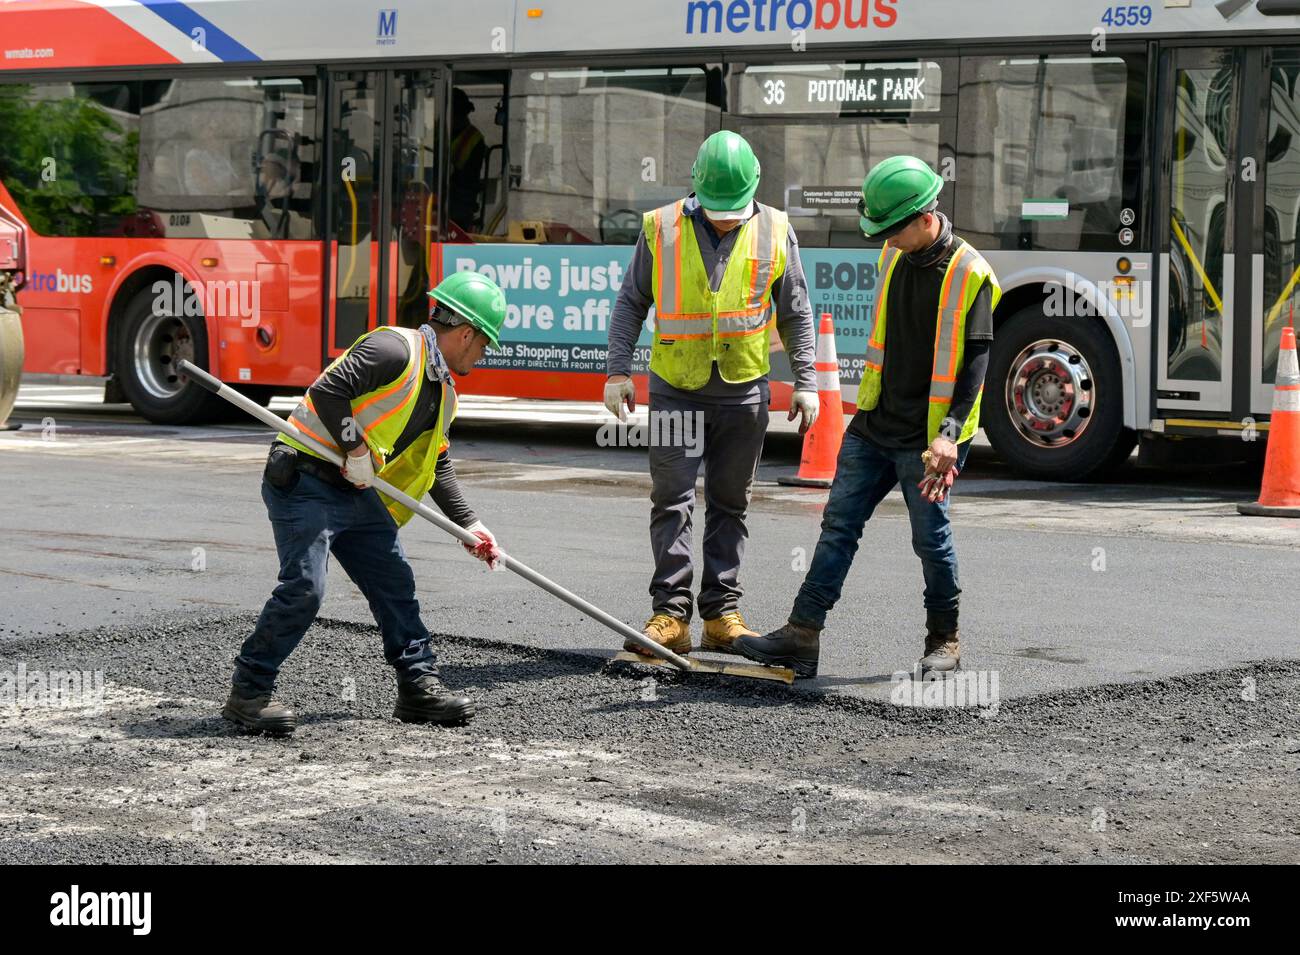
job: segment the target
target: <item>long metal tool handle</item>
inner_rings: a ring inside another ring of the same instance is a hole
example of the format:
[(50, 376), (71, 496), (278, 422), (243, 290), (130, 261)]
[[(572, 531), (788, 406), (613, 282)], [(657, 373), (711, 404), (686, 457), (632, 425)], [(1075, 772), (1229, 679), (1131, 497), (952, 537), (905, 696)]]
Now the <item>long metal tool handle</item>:
[[(502, 551), (501, 560), (505, 567), (651, 653), (671, 663), (683, 671), (692, 670), (689, 661), (653, 641), (633, 628)], [(176, 368), (207, 390), (230, 402), (279, 432), (311, 448), (328, 461), (341, 466), (343, 462), (340, 454), (301, 432), (279, 417), (218, 380), (202, 369), (185, 360), (180, 360)], [(479, 538), (377, 476), (372, 486), (427, 520), (465, 544), (476, 546), (482, 543)]]

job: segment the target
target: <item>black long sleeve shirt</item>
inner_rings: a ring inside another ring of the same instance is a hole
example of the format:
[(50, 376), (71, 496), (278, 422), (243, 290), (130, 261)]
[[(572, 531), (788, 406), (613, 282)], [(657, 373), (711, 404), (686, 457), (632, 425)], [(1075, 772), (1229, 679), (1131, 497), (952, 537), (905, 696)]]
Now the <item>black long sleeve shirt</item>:
[[(309, 390), (317, 415), (338, 445), (348, 452), (364, 443), (355, 432), (349, 440), (343, 437), (343, 421), (352, 415), (352, 400), (394, 380), (403, 373), (409, 360), (409, 348), (399, 335), (376, 334), (370, 336), (350, 350), (339, 364), (320, 377)], [(467, 527), (476, 521), (477, 517), (464, 498), (448, 451), (439, 454), (436, 466), (436, 481), (430, 493), (432, 499), (448, 518), (461, 527)], [(437, 423), (442, 390), (434, 380), (427, 379), (421, 388), (411, 416), (395, 444), (391, 457), (396, 457), (424, 432), (433, 429)]]
[[(869, 411), (858, 411), (847, 429), (883, 447), (894, 449), (922, 449), (928, 446), (929, 396), (934, 355), (935, 318), (943, 279), (957, 243), (954, 237), (946, 249), (932, 247), (920, 256), (904, 255), (895, 267), (889, 290), (886, 320), (886, 345), (879, 404)], [(954, 396), (948, 415), (959, 434), (984, 383), (993, 335), (991, 289), (987, 281), (980, 289), (966, 319), (964, 356), (954, 387)], [(917, 266), (917, 259), (927, 262)]]

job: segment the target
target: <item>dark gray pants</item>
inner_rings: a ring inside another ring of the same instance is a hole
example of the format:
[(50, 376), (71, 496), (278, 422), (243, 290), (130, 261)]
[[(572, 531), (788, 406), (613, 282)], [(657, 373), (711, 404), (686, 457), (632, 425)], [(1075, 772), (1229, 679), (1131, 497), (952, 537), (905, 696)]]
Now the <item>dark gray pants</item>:
[(655, 571), (649, 590), (655, 613), (666, 613), (688, 620), (692, 617), (692, 523), (699, 466), (704, 465), (705, 523), (703, 543), (703, 570), (698, 603), (702, 618), (712, 619), (737, 608), (742, 592), (737, 578), (748, 534), (745, 521), (752, 484), (768, 424), (768, 404), (732, 405), (702, 403), (652, 393), (649, 412), (693, 414), (703, 423), (702, 454), (698, 432), (693, 444), (679, 440), (652, 445), (648, 451), (652, 482), (650, 535)]

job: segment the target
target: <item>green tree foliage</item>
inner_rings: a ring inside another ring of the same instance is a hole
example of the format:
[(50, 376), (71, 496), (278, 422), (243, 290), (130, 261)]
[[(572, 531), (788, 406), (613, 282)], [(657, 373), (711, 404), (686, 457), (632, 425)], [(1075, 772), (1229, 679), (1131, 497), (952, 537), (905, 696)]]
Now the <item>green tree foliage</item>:
[(0, 177), (37, 235), (80, 236), (119, 233), (121, 218), (135, 212), (139, 140), (138, 130), (126, 130), (106, 108), (75, 86), (72, 95), (55, 98), (39, 98), (33, 85), (0, 85)]

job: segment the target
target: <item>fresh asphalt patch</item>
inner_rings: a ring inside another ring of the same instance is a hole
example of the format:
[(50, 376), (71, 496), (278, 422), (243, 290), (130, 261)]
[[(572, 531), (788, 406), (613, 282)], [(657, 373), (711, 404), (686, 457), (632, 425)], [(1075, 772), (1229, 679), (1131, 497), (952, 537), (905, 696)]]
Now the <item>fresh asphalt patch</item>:
[[(219, 717), (233, 658), (256, 616), (208, 612), (158, 615), (146, 623), (0, 641), (0, 822), (0, 862), (78, 862), (781, 861), (961, 861), (1294, 862), (1300, 852), (1300, 661), (1269, 661), (1172, 679), (1100, 686), (966, 707), (903, 706), (757, 681), (681, 675), (659, 668), (611, 665), (597, 657), (452, 636), (435, 638), (443, 681), (477, 699), (479, 715), (465, 728), (410, 726), (391, 717), (395, 690), (374, 626), (319, 619), (285, 667), (277, 694), (299, 712), (299, 731), (287, 740), (244, 735)], [(87, 674), (77, 706), (17, 686), (19, 673), (37, 689), (69, 671)]]

